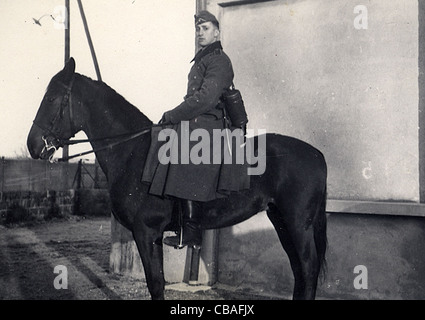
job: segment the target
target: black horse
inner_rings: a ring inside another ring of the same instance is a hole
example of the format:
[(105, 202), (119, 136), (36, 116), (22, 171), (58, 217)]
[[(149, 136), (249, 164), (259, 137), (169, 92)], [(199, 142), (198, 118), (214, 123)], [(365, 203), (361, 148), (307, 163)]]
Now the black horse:
[[(64, 68), (52, 78), (39, 108), (27, 140), (29, 152), (34, 159), (48, 160), (56, 148), (60, 147), (81, 130), (85, 132), (95, 151), (98, 162), (107, 177), (113, 213), (117, 220), (132, 232), (145, 270), (147, 285), (152, 299), (164, 299), (163, 253), (162, 242), (163, 233), (171, 223), (173, 210), (173, 201), (148, 194), (148, 185), (141, 183), (142, 170), (150, 146), (151, 134), (141, 134), (149, 131), (153, 123), (135, 107), (104, 83), (96, 81), (75, 72), (75, 62), (72, 57)], [(225, 227), (239, 223), (262, 211), (266, 211), (290, 260), (295, 280), (293, 299), (314, 299), (319, 275), (324, 266), (327, 243), (326, 230), (326, 190), (327, 166), (322, 153), (310, 145), (297, 139), (276, 134), (267, 134), (266, 145), (267, 165), (264, 174), (251, 176), (250, 189), (219, 199), (205, 203), (203, 210), (202, 229), (208, 229)], [(137, 136), (130, 135), (139, 132)]]

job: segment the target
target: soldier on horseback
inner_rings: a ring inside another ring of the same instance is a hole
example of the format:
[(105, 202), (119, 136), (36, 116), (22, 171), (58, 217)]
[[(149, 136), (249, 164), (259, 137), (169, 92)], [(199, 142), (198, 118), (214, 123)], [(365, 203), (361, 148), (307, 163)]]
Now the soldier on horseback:
[[(182, 232), (177, 236), (165, 238), (164, 243), (175, 247), (192, 246), (200, 246), (202, 241), (202, 232), (199, 227), (199, 223), (202, 212), (202, 203), (227, 196), (231, 192), (249, 188), (249, 179), (240, 179), (247, 175), (241, 173), (242, 165), (226, 165), (212, 161), (205, 163), (195, 164), (191, 162), (183, 164), (165, 164), (158, 163), (158, 133), (153, 131), (151, 145), (145, 166), (142, 180), (150, 184), (149, 192), (156, 195), (178, 199), (182, 215)], [(231, 126), (225, 116), (223, 94), (232, 86), (234, 74), (231, 61), (224, 52), (219, 38), (220, 34), (219, 23), (214, 15), (206, 11), (202, 11), (195, 15), (196, 38), (200, 49), (191, 62), (195, 61), (189, 73), (187, 92), (183, 102), (175, 108), (164, 113), (160, 122), (165, 126), (175, 129), (179, 137), (185, 134), (184, 129), (188, 128), (189, 133), (197, 129), (202, 129), (208, 131), (209, 137), (213, 137), (213, 130), (222, 130)], [(189, 151), (198, 141), (189, 140)], [(213, 147), (211, 142), (209, 147), (211, 160), (213, 157)], [(180, 144), (178, 153), (182, 156), (182, 148)]]

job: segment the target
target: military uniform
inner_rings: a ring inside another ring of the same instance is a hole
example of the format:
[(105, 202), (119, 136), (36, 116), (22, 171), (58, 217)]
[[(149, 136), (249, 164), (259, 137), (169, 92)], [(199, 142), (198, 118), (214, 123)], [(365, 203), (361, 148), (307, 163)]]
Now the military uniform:
[[(220, 133), (229, 126), (224, 116), (223, 93), (232, 85), (234, 76), (231, 62), (228, 56), (224, 53), (220, 42), (217, 37), (211, 38), (212, 33), (219, 29), (219, 23), (213, 14), (206, 11), (201, 11), (195, 17), (195, 25), (199, 26), (197, 33), (206, 32), (208, 38), (204, 47), (195, 55), (194, 64), (189, 72), (187, 93), (182, 103), (170, 111), (165, 112), (161, 120), (166, 127), (174, 129), (178, 137), (171, 138), (166, 142), (159, 142), (159, 135), (164, 132), (161, 127), (153, 128), (150, 149), (145, 164), (142, 180), (150, 185), (149, 192), (154, 195), (179, 198), (181, 220), (179, 235), (165, 238), (163, 242), (168, 245), (181, 248), (187, 245), (195, 247), (201, 246), (202, 240), (201, 224), (202, 216), (202, 203), (208, 201), (227, 196), (231, 191), (238, 191), (249, 187), (249, 179), (239, 179), (247, 176), (245, 167), (233, 161), (229, 164), (223, 164), (224, 149), (225, 145), (221, 138), (218, 145), (213, 133), (216, 128)], [(171, 143), (170, 155), (178, 152), (177, 163), (172, 161), (165, 162), (160, 160), (164, 155), (161, 151), (165, 144), (177, 140), (177, 144)], [(202, 154), (200, 163), (193, 162), (192, 150)], [(196, 132), (202, 136), (191, 137), (195, 129), (204, 129)], [(214, 155), (217, 145), (221, 154), (221, 158)], [(208, 28), (209, 22), (215, 25), (216, 29)], [(199, 150), (194, 148), (199, 144), (203, 144)], [(200, 38), (203, 43), (205, 38)]]
[(218, 41), (199, 51), (193, 60), (195, 62), (190, 71), (188, 78), (188, 84), (187, 93), (183, 101), (180, 105), (166, 113), (165, 118), (171, 123), (176, 124), (183, 120), (189, 120), (192, 122), (196, 122), (198, 118), (206, 117), (207, 118), (212, 116), (216, 119), (223, 119), (223, 113), (220, 99), (224, 91), (232, 85), (234, 75), (232, 65), (230, 59), (223, 51), (220, 41)]
[[(222, 95), (232, 84), (234, 74), (230, 59), (223, 51), (220, 41), (216, 41), (198, 52), (193, 60), (195, 62), (189, 73), (187, 93), (183, 101), (180, 105), (164, 114), (165, 121), (171, 123), (180, 137), (182, 128), (181, 121), (188, 121), (190, 132), (199, 128), (206, 129), (212, 141), (214, 129), (222, 130), (226, 127), (223, 110), (224, 106), (221, 99)], [(158, 160), (158, 151), (161, 143), (157, 143), (157, 133), (153, 132), (152, 145), (144, 172), (143, 181), (150, 183), (150, 193), (155, 195), (168, 196), (197, 201), (207, 201), (226, 196), (229, 192), (247, 188), (247, 180), (240, 181), (241, 173), (237, 170), (233, 170), (227, 165), (213, 164), (213, 146), (211, 140), (210, 149), (210, 164), (161, 164)], [(189, 150), (199, 142), (197, 141), (190, 141)]]

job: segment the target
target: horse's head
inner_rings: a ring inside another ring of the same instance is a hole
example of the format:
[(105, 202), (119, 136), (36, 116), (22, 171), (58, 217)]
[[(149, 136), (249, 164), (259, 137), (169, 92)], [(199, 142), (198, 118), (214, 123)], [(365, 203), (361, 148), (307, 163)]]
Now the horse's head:
[(70, 139), (77, 131), (74, 116), (75, 114), (72, 97), (73, 86), (75, 77), (75, 61), (72, 57), (62, 70), (52, 78), (44, 96), (35, 118), (27, 139), (27, 145), (32, 158), (37, 159), (51, 159), (54, 153), (58, 148), (63, 146), (63, 142)]

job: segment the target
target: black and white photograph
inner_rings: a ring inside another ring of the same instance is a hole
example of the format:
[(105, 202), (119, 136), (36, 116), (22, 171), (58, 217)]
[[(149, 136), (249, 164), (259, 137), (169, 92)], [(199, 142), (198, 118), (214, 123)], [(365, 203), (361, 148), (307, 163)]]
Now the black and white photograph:
[[(279, 302), (293, 300), (354, 301), (425, 300), (425, 1), (415, 0), (0, 0), (0, 300), (167, 300), (160, 312), (165, 317), (262, 317)], [(159, 306), (148, 301), (142, 307)]]

